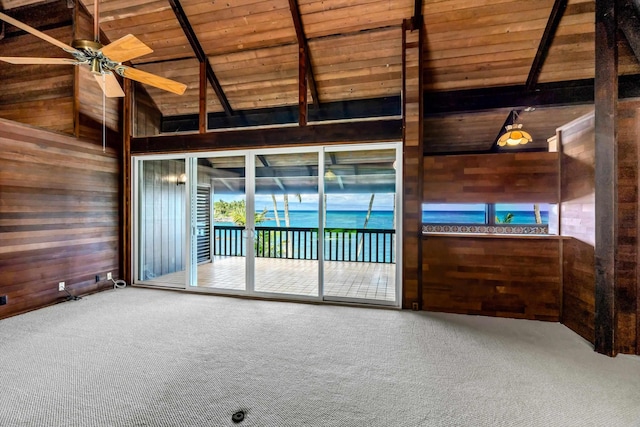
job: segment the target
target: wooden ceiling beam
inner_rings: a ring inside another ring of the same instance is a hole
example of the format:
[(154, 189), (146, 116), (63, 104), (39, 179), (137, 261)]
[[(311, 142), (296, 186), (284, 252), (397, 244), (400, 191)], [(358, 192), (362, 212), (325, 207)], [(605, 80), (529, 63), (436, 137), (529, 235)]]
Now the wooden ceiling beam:
[(555, 0), (551, 13), (546, 25), (545, 30), (539, 44), (538, 49), (530, 70), (526, 83), (526, 88), (529, 90), (534, 90), (538, 82), (538, 79), (558, 27), (567, 6), (568, 0)]
[(289, 5), (298, 42), (299, 48), (304, 50), (305, 55), (304, 62), (305, 60), (307, 84), (311, 91), (312, 99), (314, 107), (318, 107), (320, 102), (318, 95), (316, 83), (311, 61), (310, 51), (302, 23), (301, 17), (298, 5), (296, 0), (289, 0)]
[[(400, 116), (400, 96), (388, 97), (360, 100), (330, 102), (321, 104), (319, 108), (310, 107), (308, 113), (308, 120), (317, 122), (333, 120), (360, 119), (375, 117)], [(236, 111), (233, 116), (228, 116), (223, 113), (208, 113), (208, 129), (216, 129), (285, 124), (296, 123), (298, 106), (288, 106), (249, 110)], [(197, 115), (163, 117), (162, 132), (172, 133), (170, 132), (198, 130), (198, 119)]]
[(415, 0), (414, 5), (414, 13), (411, 19), (412, 30), (420, 29), (422, 27), (424, 20), (422, 12), (423, 6), (423, 0)]
[(618, 16), (618, 26), (622, 31), (636, 57), (640, 63), (640, 0), (627, 0), (622, 2)]
[(506, 126), (514, 124), (515, 117), (522, 111), (520, 110), (511, 110), (508, 115), (498, 133), (491, 147), (490, 151), (494, 153), (499, 152), (500, 148), (498, 144), (499, 139), (506, 131)]
[(184, 152), (188, 152), (265, 147), (281, 147), (303, 145), (361, 142), (388, 142), (402, 140), (402, 119), (390, 119), (388, 120), (375, 120), (345, 122), (320, 125), (296, 126), (256, 129), (210, 132), (203, 134), (184, 134), (134, 138), (131, 144), (132, 154)]
[(205, 63), (207, 80), (208, 80), (217, 96), (224, 110), (227, 115), (233, 115), (233, 110), (212, 68), (208, 58), (205, 53), (193, 29), (179, 0), (168, 0), (171, 6), (177, 19), (179, 22), (199, 62)]
[[(438, 92), (425, 92), (425, 116), (432, 116), (455, 114), (503, 108), (515, 109), (533, 106), (538, 107), (593, 104), (594, 100), (594, 79), (577, 80), (540, 84), (535, 91), (528, 91), (524, 85)], [(624, 75), (619, 77), (618, 95), (620, 99), (640, 97), (640, 84), (638, 84), (639, 75)]]

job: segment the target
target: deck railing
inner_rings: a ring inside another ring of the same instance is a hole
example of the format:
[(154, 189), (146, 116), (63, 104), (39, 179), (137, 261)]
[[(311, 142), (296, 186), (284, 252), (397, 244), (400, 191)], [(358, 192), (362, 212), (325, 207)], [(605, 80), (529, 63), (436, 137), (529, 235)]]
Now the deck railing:
[[(383, 263), (395, 263), (395, 231), (386, 229), (324, 228), (324, 260), (341, 261)], [(256, 227), (254, 245), (257, 257), (318, 260), (318, 228), (288, 227)], [(244, 227), (236, 226), (214, 226), (214, 255), (225, 256), (246, 256), (246, 243), (244, 237)]]

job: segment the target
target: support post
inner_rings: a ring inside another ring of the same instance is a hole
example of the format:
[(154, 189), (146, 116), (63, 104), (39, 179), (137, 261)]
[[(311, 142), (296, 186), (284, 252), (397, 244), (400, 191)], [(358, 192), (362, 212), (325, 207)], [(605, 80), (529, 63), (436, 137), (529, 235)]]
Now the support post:
[(423, 172), (423, 125), (424, 107), (423, 84), (423, 46), (424, 32), (421, 26), (413, 30), (413, 22), (410, 18), (403, 22), (402, 54), (403, 64), (402, 98), (403, 134), (403, 219), (402, 242), (403, 248), (402, 259), (403, 289), (402, 304), (403, 308), (414, 308), (421, 309), (423, 304), (422, 291), (422, 240), (421, 231)]
[(597, 0), (595, 15), (595, 134), (595, 218), (596, 222), (595, 263), (595, 351), (610, 356), (616, 355), (615, 340), (615, 294), (616, 280), (615, 265), (617, 242), (617, 174), (618, 170), (617, 151), (617, 110), (618, 88), (618, 56), (616, 35), (617, 31), (616, 0)]
[(124, 91), (125, 95), (122, 108), (123, 120), (122, 132), (123, 140), (120, 165), (121, 171), (121, 197), (120, 210), (121, 224), (120, 253), (121, 257), (120, 264), (120, 277), (128, 283), (132, 283), (133, 276), (132, 259), (132, 231), (131, 208), (131, 142), (132, 120), (132, 106), (133, 102), (132, 83), (129, 79), (124, 79)]

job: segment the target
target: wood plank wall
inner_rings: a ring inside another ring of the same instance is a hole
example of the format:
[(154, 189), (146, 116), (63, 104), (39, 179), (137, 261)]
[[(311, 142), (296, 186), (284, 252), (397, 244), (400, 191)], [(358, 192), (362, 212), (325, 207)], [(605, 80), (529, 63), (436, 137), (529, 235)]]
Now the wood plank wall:
[[(422, 246), (423, 307), (427, 310), (556, 321), (560, 319), (561, 301), (560, 240), (557, 236), (520, 237), (514, 236), (476, 236), (428, 235), (423, 237)], [(534, 152), (424, 157), (424, 184), (423, 201), (429, 203), (557, 203), (559, 171), (558, 153)]]
[(640, 283), (638, 279), (638, 235), (640, 224), (638, 217), (639, 213), (638, 204), (638, 171), (640, 162), (638, 136), (640, 132), (640, 100), (620, 101), (618, 105), (618, 240), (617, 245), (615, 307), (616, 311), (615, 322), (615, 346), (617, 351), (621, 353), (640, 354)]
[(424, 157), (424, 174), (423, 201), (431, 203), (503, 203), (534, 202), (557, 203), (558, 199), (558, 153), (550, 152), (528, 152), (523, 153), (509, 153), (474, 155), (430, 156)]
[(143, 165), (142, 173), (143, 177), (140, 193), (142, 203), (141, 210), (141, 231), (143, 238), (141, 246), (143, 257), (139, 279), (143, 280), (183, 270), (186, 266), (184, 256), (186, 239), (185, 232), (185, 185), (177, 185), (178, 176), (185, 172), (185, 161), (171, 160), (146, 160)]
[(134, 93), (133, 120), (133, 136), (138, 137), (159, 135), (161, 131), (162, 118), (162, 114), (146, 90), (138, 83), (132, 85)]
[(423, 306), (425, 310), (504, 317), (559, 321), (560, 315), (560, 283), (559, 246), (557, 237), (538, 237), (518, 238), (501, 236), (491, 237), (462, 237), (429, 235), (423, 239)]
[(558, 137), (562, 152), (561, 157), (561, 178), (560, 231), (563, 238), (563, 307), (562, 323), (592, 343), (594, 343), (595, 289), (595, 130), (594, 113), (590, 113), (558, 129)]
[[(0, 269), (3, 279), (0, 283), (0, 295), (8, 295), (8, 304), (0, 307), (0, 319), (64, 300), (67, 294), (58, 290), (58, 281), (66, 281), (67, 289), (74, 294), (85, 294), (113, 286), (106, 279), (106, 273), (110, 271), (115, 278), (119, 277), (118, 262), (118, 176), (119, 170), (116, 149), (110, 146), (104, 154), (100, 143), (75, 138), (0, 119), (0, 235)], [(99, 284), (94, 278), (100, 274)]]
[[(74, 71), (76, 67), (63, 65), (14, 65), (0, 62), (0, 79), (2, 89), (0, 95), (0, 118), (14, 121), (70, 134), (74, 132), (73, 112), (74, 104)], [(70, 57), (65, 52), (30, 34), (26, 34), (2, 40), (1, 56)], [(68, 44), (72, 40), (72, 26), (66, 26), (43, 32)], [(71, 20), (71, 10), (69, 10), (69, 20)]]
[(422, 80), (422, 53), (423, 31), (410, 31), (409, 26), (409, 21), (405, 21), (403, 28), (403, 129), (403, 227), (402, 234), (403, 256), (402, 264), (403, 272), (403, 285), (402, 308), (418, 308), (421, 302), (420, 295), (421, 291), (420, 254), (421, 247), (420, 236), (422, 208), (422, 187), (423, 175), (422, 171), (423, 143), (422, 131), (423, 105)]

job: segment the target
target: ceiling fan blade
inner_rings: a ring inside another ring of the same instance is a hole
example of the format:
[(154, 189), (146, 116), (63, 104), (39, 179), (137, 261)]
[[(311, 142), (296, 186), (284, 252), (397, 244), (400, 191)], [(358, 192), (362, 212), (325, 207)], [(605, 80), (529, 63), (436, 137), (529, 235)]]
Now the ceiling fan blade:
[(123, 66), (118, 66), (117, 70), (119, 74), (127, 78), (159, 88), (179, 95), (183, 94), (187, 87), (185, 84), (162, 77), (134, 68)]
[(101, 50), (104, 56), (115, 62), (123, 62), (148, 54), (154, 52), (151, 48), (145, 44), (132, 34), (129, 34), (103, 47)]
[(76, 49), (71, 46), (64, 43), (32, 27), (10, 17), (10, 16), (0, 13), (0, 19), (25, 31), (48, 42), (61, 48), (69, 52), (76, 52)]
[(100, 74), (94, 74), (95, 79), (100, 86), (106, 97), (112, 98), (115, 97), (124, 97), (125, 95), (114, 74), (110, 73)]
[(64, 65), (73, 65), (77, 64), (76, 60), (64, 58), (49, 58), (27, 57), (0, 57), (0, 61), (2, 61), (13, 64), (35, 64)]

